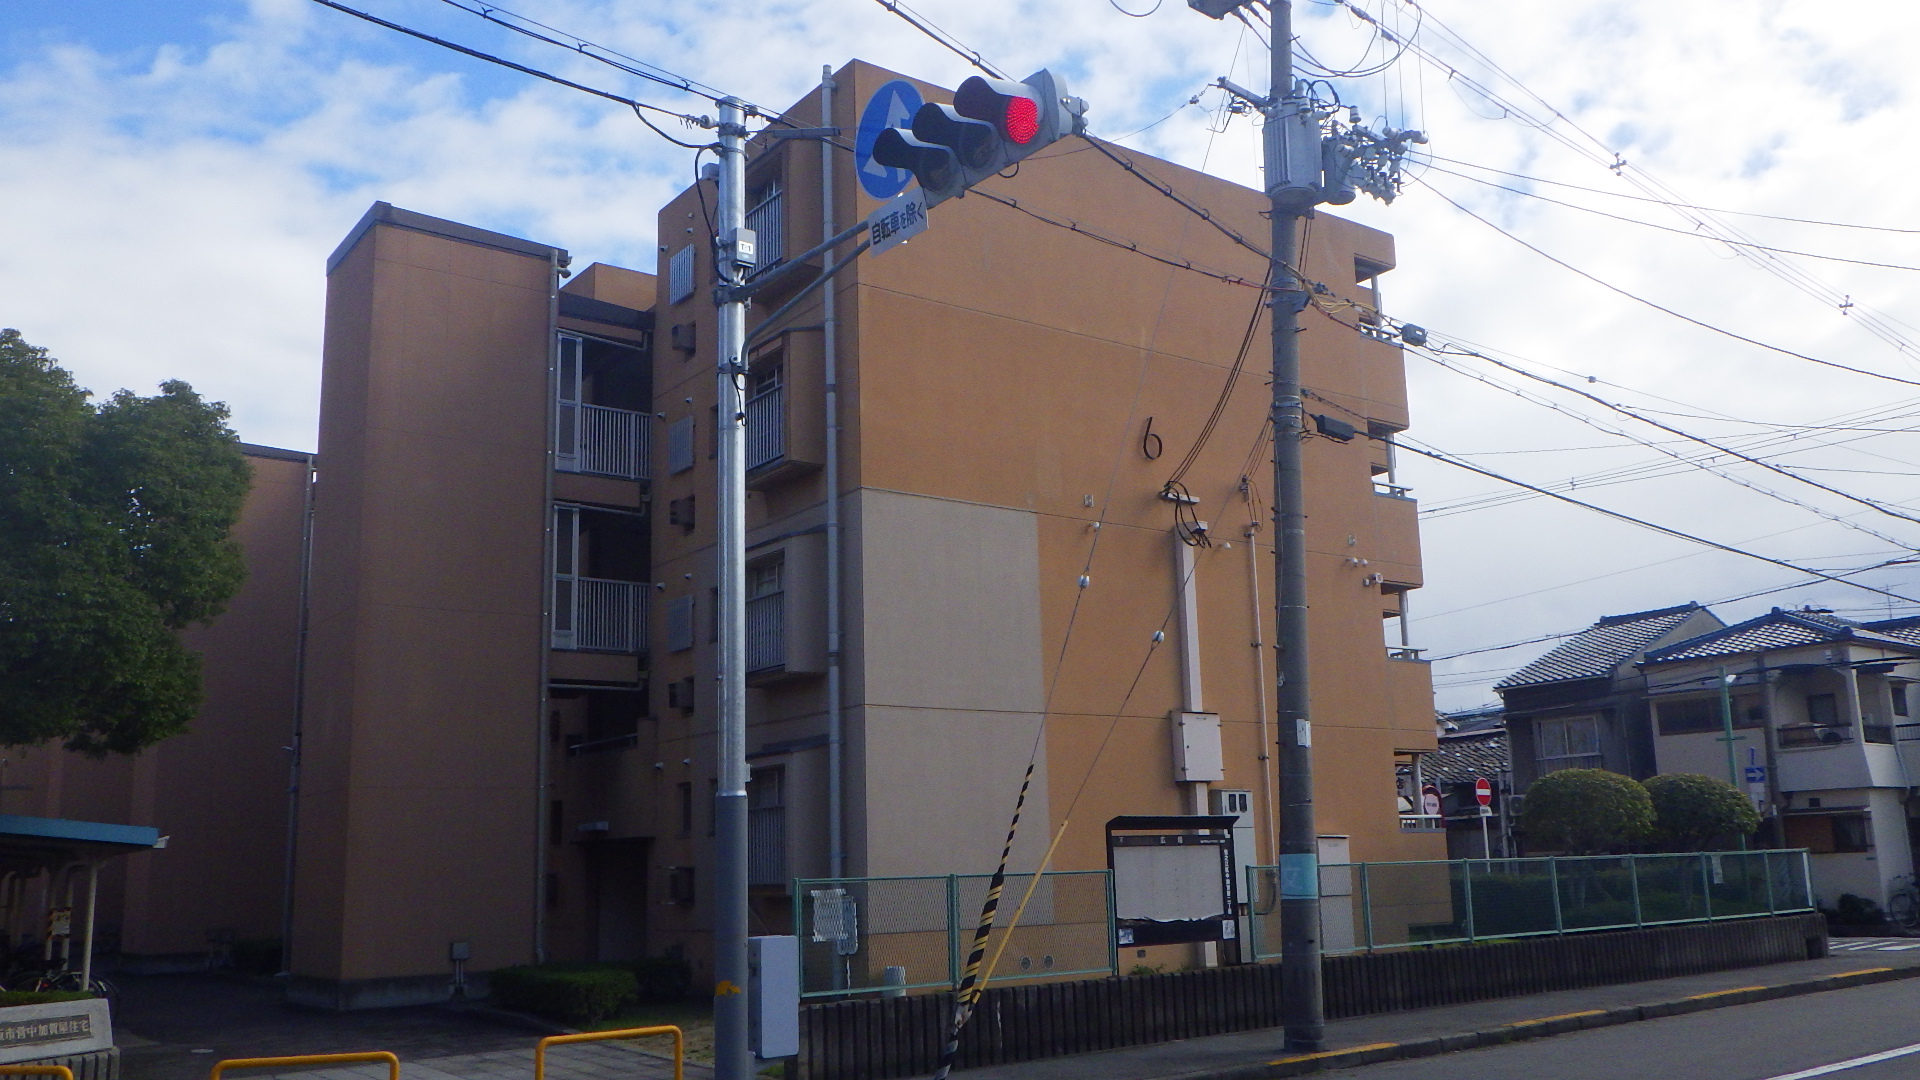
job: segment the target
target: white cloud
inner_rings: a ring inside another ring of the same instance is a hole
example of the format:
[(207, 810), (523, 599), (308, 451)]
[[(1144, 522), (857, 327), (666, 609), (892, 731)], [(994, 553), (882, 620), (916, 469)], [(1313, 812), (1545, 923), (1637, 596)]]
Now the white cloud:
[[(84, 25), (0, 74), (0, 130), (11, 163), (1, 170), (0, 318), (50, 348), (99, 392), (180, 376), (234, 406), (237, 428), (255, 442), (313, 445), (324, 256), (375, 198), (571, 247), (579, 257), (646, 265), (653, 249), (653, 210), (690, 173), (689, 155), (654, 138), (616, 107), (408, 42), (302, 0), (256, 0), (244, 11), (140, 52), (89, 48)], [(1905, 46), (1920, 29), (1920, 10), (1891, 0), (1862, 0), (1837, 19), (1829, 6), (1795, 2), (1431, 0), (1431, 11), (1485, 55), (1468, 54), (1429, 24), (1419, 37), (1469, 76), (1522, 101), (1503, 70), (1565, 114), (1552, 127), (1577, 143), (1583, 130), (1701, 205), (1901, 226), (1911, 223), (1905, 132), (1919, 119)], [(1692, 328), (1560, 270), (1415, 186), (1390, 208), (1360, 203), (1341, 211), (1397, 234), (1401, 266), (1384, 281), (1390, 312), (1436, 330), (1605, 380), (1586, 389), (1649, 407), (1800, 425), (1916, 397), (1908, 388), (1822, 369)], [(1736, 594), (1790, 580), (1791, 574), (1534, 499), (1427, 521), (1427, 586), (1415, 599), (1417, 642), (1441, 653), (1582, 626), (1600, 614)], [(1619, 287), (1740, 333), (1840, 362), (1920, 379), (1920, 370), (1859, 326), (1865, 308), (1917, 324), (1909, 273), (1803, 259), (1795, 265), (1863, 306), (1847, 317), (1712, 243), (1592, 217), (1434, 172), (1425, 179), (1489, 220)], [(786, 0), (770, 4), (522, 0), (528, 14), (775, 107), (807, 93), (822, 65), (857, 56), (952, 84), (967, 66), (868, 0)], [(918, 1), (925, 14), (1014, 73), (1053, 65), (1093, 104), (1094, 130), (1119, 135), (1159, 119), (1221, 73), (1263, 86), (1263, 55), (1249, 33), (1166, 2), (1149, 18), (1130, 20), (1099, 0)], [(1561, 451), (1619, 441), (1486, 386), (1410, 358), (1416, 437), (1507, 473), (1540, 483), (1658, 459), (1644, 448)], [(1430, 131), (1439, 156), (1597, 188), (1632, 192), (1618, 177), (1410, 57), (1383, 75), (1340, 84), (1369, 116)], [(1696, 472), (1575, 492), (1626, 512), (1820, 566), (1861, 565), (1892, 546)], [(607, 87), (700, 112), (700, 105), (423, 0), (364, 0), (379, 12)], [(1134, 145), (1245, 183), (1257, 181), (1257, 135), (1244, 117), (1209, 132), (1216, 93), (1139, 136)], [(1910, 434), (1785, 457), (1789, 464), (1894, 472), (1808, 474), (1892, 502), (1920, 500)], [(1771, 245), (1920, 265), (1914, 236), (1728, 218)], [(1295, 25), (1313, 54), (1333, 64), (1383, 52), (1347, 10), (1300, 0)], [(1911, 541), (1920, 528), (1743, 465), (1740, 475)], [(1429, 508), (1500, 488), (1495, 482), (1416, 460), (1404, 470)], [(1540, 193), (1685, 229), (1687, 222), (1659, 207), (1540, 186)], [(1485, 677), (1442, 677), (1444, 704), (1484, 699)], [(1728, 421), (1673, 415), (1674, 424), (1729, 439), (1760, 429)], [(1868, 594), (1824, 586), (1788, 597), (1866, 609)], [(1464, 673), (1529, 658), (1525, 649), (1440, 665)], [(1409, 31), (1415, 20), (1396, 0), (1364, 0), (1365, 8)], [(1587, 416), (1604, 412), (1534, 384), (1531, 389)], [(1739, 617), (1775, 601), (1761, 598), (1725, 610)], [(1904, 570), (1870, 579), (1902, 587)]]

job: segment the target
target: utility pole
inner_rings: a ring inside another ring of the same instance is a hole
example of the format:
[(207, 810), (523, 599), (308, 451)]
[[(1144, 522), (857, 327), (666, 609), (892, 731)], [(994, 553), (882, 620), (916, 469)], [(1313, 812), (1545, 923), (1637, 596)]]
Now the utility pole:
[[(1277, 671), (1277, 771), (1280, 784), (1278, 835), (1285, 1049), (1294, 1052), (1318, 1052), (1325, 1041), (1321, 979), (1319, 871), (1313, 790), (1303, 452), (1306, 432), (1299, 363), (1299, 316), (1310, 301), (1309, 287), (1295, 263), (1298, 219), (1323, 201), (1341, 205), (1354, 200), (1356, 188), (1390, 203), (1401, 187), (1399, 168), (1408, 143), (1427, 141), (1421, 132), (1386, 129), (1379, 135), (1360, 125), (1357, 108), (1344, 126), (1335, 118), (1339, 107), (1318, 102), (1293, 78), (1291, 0), (1266, 0), (1271, 36), (1269, 93), (1264, 98), (1221, 77), (1216, 84), (1263, 114), (1264, 182), (1270, 205), (1271, 243), (1268, 283), (1272, 347), (1270, 416), (1274, 435), (1274, 486)], [(1190, 7), (1217, 20), (1231, 13), (1244, 20), (1252, 0), (1187, 0)]]
[[(1291, 0), (1271, 0), (1271, 77), (1264, 137), (1265, 178), (1271, 209), (1269, 304), (1272, 339), (1271, 394), (1274, 458), (1274, 490), (1278, 673), (1277, 701), (1282, 961), (1282, 1016), (1288, 1052), (1318, 1052), (1324, 1044), (1317, 833), (1313, 801), (1303, 461), (1305, 431), (1299, 360), (1299, 316), (1309, 298), (1294, 269), (1298, 217), (1321, 198), (1317, 181), (1307, 193), (1291, 182), (1300, 173), (1287, 158), (1300, 144), (1287, 136), (1301, 126), (1294, 117), (1309, 104), (1293, 94)], [(1312, 149), (1318, 158), (1317, 124)]]
[(745, 593), (745, 524), (744, 349), (746, 338), (746, 297), (737, 292), (756, 256), (754, 237), (745, 227), (745, 107), (737, 98), (719, 101), (718, 243), (715, 250), (718, 359), (717, 369), (718, 513), (718, 775), (713, 813), (715, 822), (713, 904), (715, 1075), (718, 1080), (752, 1080), (754, 1073), (748, 1030), (748, 899), (744, 597)]

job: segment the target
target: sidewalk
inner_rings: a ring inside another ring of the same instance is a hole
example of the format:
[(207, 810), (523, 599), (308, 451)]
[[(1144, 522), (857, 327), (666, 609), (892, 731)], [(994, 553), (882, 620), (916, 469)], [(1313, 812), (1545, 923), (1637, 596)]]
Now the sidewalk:
[(1648, 1018), (1635, 1009), (1663, 1015), (1844, 986), (1889, 977), (1920, 977), (1920, 939), (1836, 939), (1831, 957), (1653, 981), (1597, 987), (1333, 1021), (1327, 1025), (1328, 1055), (1288, 1060), (1277, 1028), (968, 1070), (955, 1074), (964, 1080), (1231, 1080), (1298, 1075), (1312, 1071), (1448, 1051)]

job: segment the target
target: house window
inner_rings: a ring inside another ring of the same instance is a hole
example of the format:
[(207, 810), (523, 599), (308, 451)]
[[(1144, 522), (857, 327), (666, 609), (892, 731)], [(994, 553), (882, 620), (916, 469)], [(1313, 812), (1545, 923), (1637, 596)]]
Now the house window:
[(1863, 815), (1836, 815), (1831, 819), (1833, 828), (1833, 849), (1837, 852), (1866, 852), (1872, 850), (1870, 826), (1870, 817)]
[(1598, 718), (1593, 716), (1535, 721), (1535, 757), (1542, 774), (1566, 768), (1601, 768)]
[(1910, 716), (1907, 692), (1907, 683), (1892, 683), (1889, 687), (1891, 699), (1892, 711), (1895, 716), (1906, 717)]
[(1806, 696), (1806, 707), (1808, 723), (1819, 726), (1836, 726), (1840, 723), (1838, 715), (1836, 695), (1829, 694), (1811, 694)]

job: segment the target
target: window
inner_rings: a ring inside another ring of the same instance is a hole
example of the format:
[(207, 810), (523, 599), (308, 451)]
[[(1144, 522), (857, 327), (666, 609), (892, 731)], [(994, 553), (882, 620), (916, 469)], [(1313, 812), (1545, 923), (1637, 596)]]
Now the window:
[(669, 303), (678, 303), (690, 298), (694, 291), (694, 248), (689, 244), (673, 254), (669, 261)]
[[(1664, 697), (1656, 699), (1659, 734), (1666, 735), (1721, 731), (1725, 722), (1718, 695), (1701, 697), (1669, 699)], [(1764, 707), (1737, 700), (1732, 703), (1732, 723), (1735, 728), (1751, 728), (1763, 725), (1765, 717)]]
[(1535, 721), (1535, 755), (1541, 773), (1570, 768), (1600, 768), (1601, 764), (1598, 717), (1590, 716)]
[(691, 905), (695, 902), (695, 868), (688, 866), (668, 867), (668, 895), (670, 904)]
[(1833, 830), (1833, 849), (1837, 852), (1866, 852), (1872, 850), (1869, 819), (1866, 815), (1836, 815), (1831, 819)]
[(582, 387), (581, 338), (563, 335), (558, 340), (558, 366), (556, 391), (555, 438), (556, 465), (562, 471), (575, 471), (578, 465)]
[(750, 376), (746, 406), (746, 466), (749, 470), (777, 462), (786, 455), (783, 365), (778, 363), (756, 365)]
[(1808, 723), (1819, 726), (1836, 726), (1840, 723), (1838, 715), (1836, 695), (1829, 694), (1811, 694), (1806, 696), (1806, 707)]
[(677, 474), (691, 469), (694, 464), (695, 419), (689, 416), (673, 421), (668, 428), (668, 474)]
[(694, 494), (668, 501), (668, 524), (680, 527), (684, 533), (690, 534), (695, 528), (696, 503)]
[(677, 794), (679, 806), (679, 836), (690, 837), (693, 832), (694, 813), (693, 800), (693, 786), (691, 782), (680, 782), (677, 786)]
[(1889, 684), (1893, 715), (1903, 717), (1910, 716), (1907, 692), (1907, 684), (1897, 682)]
[(747, 569), (745, 616), (746, 670), (752, 672), (785, 667), (784, 555), (750, 564)]
[(673, 652), (684, 651), (693, 648), (696, 598), (690, 594), (673, 598), (668, 604), (666, 632), (668, 650)]
[(552, 800), (549, 806), (549, 844), (558, 846), (564, 843), (564, 803), (560, 800)]
[(667, 684), (668, 707), (680, 710), (684, 714), (691, 714), (695, 709), (695, 680), (691, 675), (682, 679), (675, 680)]

